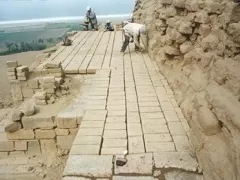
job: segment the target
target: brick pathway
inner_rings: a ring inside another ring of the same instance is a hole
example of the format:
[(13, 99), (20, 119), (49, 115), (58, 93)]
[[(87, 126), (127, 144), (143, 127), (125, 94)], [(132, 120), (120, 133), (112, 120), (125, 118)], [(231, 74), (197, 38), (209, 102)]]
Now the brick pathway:
[[(109, 68), (110, 61), (112, 57), (112, 52), (114, 40), (121, 34), (113, 32), (93, 32), (81, 31), (76, 34), (72, 39), (74, 40), (72, 46), (62, 46), (54, 53), (49, 57), (47, 61), (54, 62), (61, 62), (65, 73), (70, 74), (91, 74), (97, 72), (95, 71), (104, 68)], [(43, 68), (43, 65), (41, 65), (36, 69), (40, 74)]]
[[(189, 127), (174, 98), (173, 93), (164, 77), (159, 71), (155, 63), (151, 60), (147, 54), (135, 53), (131, 44), (128, 52), (124, 55), (119, 52), (122, 44), (122, 32), (82, 32), (76, 35), (73, 46), (59, 49), (56, 53), (60, 53), (51, 61), (62, 62), (64, 68), (67, 73), (96, 73), (91, 80), (91, 87), (87, 86), (84, 91), (88, 94), (84, 98), (84, 109), (84, 114), (83, 118), (78, 118), (80, 127), (71, 149), (69, 158), (64, 173), (64, 180), (74, 179), (74, 177), (82, 177), (82, 179), (97, 178), (104, 178), (116, 180), (142, 180), (162, 179), (164, 175), (166, 180), (170, 180), (174, 175), (166, 173), (158, 173), (159, 170), (164, 171), (164, 168), (172, 168), (181, 169), (194, 172), (198, 171), (198, 165), (193, 156), (193, 151), (188, 139)], [(124, 150), (128, 150), (128, 163), (123, 167), (117, 167), (114, 162), (117, 156), (123, 154)], [(195, 173), (191, 179), (195, 180), (202, 178)], [(76, 105), (73, 112), (78, 112), (77, 107)], [(186, 177), (191, 176), (191, 172)]]

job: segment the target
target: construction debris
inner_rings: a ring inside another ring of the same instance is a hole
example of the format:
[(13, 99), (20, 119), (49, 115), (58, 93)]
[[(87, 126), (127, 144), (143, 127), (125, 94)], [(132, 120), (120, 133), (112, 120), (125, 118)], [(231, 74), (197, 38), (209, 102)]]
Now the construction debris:
[(15, 122), (17, 121), (20, 121), (22, 117), (23, 114), (21, 113), (19, 109), (15, 109), (12, 111), (11, 120)]
[(9, 121), (7, 125), (5, 127), (5, 132), (14, 132), (19, 130), (23, 127), (22, 126), (20, 122), (15, 122)]
[(36, 111), (35, 104), (32, 100), (30, 100), (25, 103), (24, 104), (22, 108), (21, 107), (21, 112), (26, 116), (30, 116), (34, 114), (35, 114)]
[(47, 104), (46, 99), (46, 92), (42, 91), (44, 92), (38, 92), (33, 96), (35, 101), (36, 105), (46, 105)]
[(117, 166), (122, 166), (126, 165), (127, 161), (126, 156), (128, 152), (126, 149), (123, 153), (123, 157), (121, 157), (117, 158), (116, 163)]

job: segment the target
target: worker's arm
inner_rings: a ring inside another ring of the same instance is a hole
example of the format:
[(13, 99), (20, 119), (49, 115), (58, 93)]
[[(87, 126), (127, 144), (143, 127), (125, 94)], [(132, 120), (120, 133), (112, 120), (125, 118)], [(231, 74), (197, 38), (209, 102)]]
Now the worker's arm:
[(140, 41), (139, 37), (140, 35), (139, 34), (135, 34), (133, 37), (134, 43), (137, 45), (135, 46), (142, 47), (140, 45)]

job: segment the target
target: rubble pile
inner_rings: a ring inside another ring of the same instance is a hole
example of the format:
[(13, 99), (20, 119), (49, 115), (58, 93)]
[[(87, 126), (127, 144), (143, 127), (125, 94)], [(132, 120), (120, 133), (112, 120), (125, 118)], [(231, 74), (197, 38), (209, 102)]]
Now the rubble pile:
[(34, 98), (36, 106), (37, 105), (47, 105), (47, 100), (46, 102), (47, 99), (46, 92), (36, 92), (38, 93), (34, 94), (33, 98)]

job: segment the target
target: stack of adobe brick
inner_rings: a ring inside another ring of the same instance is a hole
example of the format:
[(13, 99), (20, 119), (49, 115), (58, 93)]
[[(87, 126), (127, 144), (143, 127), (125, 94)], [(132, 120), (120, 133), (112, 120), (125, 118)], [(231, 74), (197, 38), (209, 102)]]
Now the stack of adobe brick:
[(17, 78), (16, 69), (18, 66), (18, 62), (16, 61), (7, 61), (7, 71), (8, 79), (11, 80), (16, 80)]
[(63, 80), (62, 78), (56, 78), (53, 76), (46, 76), (39, 80), (41, 89), (40, 91), (35, 93), (34, 97), (36, 105), (42, 105), (53, 104), (55, 101), (57, 96), (56, 95), (58, 91), (59, 93), (59, 88), (61, 88), (62, 90), (63, 84), (62, 86)]
[(48, 62), (44, 64), (43, 67), (42, 71), (42, 75), (46, 75), (47, 76), (49, 75), (57, 77), (64, 77), (64, 72), (62, 68), (61, 63), (54, 63)]
[(17, 79), (21, 81), (26, 81), (28, 79), (29, 73), (29, 68), (26, 66), (22, 66), (22, 65), (16, 68), (17, 75)]
[(42, 81), (41, 86), (44, 91), (46, 91), (47, 94), (54, 94), (56, 92), (57, 86), (56, 82), (55, 81), (55, 77), (53, 76), (45, 76), (47, 77), (43, 77)]
[(29, 68), (26, 66), (18, 65), (18, 61), (7, 61), (7, 69), (8, 79), (11, 80), (17, 80), (17, 79), (21, 81), (26, 81), (28, 77), (29, 73)]

